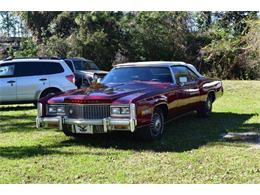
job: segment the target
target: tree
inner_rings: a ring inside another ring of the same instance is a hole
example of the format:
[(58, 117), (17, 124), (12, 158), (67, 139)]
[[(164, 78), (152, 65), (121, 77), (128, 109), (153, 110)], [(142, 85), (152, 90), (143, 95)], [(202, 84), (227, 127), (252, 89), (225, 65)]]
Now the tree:
[(60, 12), (43, 12), (30, 11), (26, 12), (17, 12), (17, 15), (21, 17), (21, 18), (24, 22), (26, 26), (30, 31), (35, 39), (37, 43), (42, 43), (44, 38), (46, 38), (50, 37), (51, 33), (48, 30), (49, 25), (51, 22)]
[[(122, 23), (122, 27), (127, 40), (124, 46), (125, 55), (126, 55), (129, 61), (156, 60), (182, 60), (186, 58), (187, 39), (190, 34), (189, 28), (189, 24), (190, 14), (186, 12), (136, 12), (131, 14)], [(129, 22), (128, 18), (131, 20)]]
[(10, 37), (19, 37), (24, 35), (25, 34), (23, 24), (16, 15), (12, 12), (5, 11), (1, 11), (0, 14), (0, 29), (3, 36)]

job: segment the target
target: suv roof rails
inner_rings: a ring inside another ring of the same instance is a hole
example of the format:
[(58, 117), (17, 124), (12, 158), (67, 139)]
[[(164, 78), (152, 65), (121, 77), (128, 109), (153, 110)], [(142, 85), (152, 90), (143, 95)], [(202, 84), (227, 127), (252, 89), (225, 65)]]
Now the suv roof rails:
[(9, 61), (17, 59), (45, 59), (48, 60), (46, 59), (51, 60), (62, 60), (66, 58), (54, 57), (17, 57), (15, 58), (9, 57), (2, 60), (5, 61)]

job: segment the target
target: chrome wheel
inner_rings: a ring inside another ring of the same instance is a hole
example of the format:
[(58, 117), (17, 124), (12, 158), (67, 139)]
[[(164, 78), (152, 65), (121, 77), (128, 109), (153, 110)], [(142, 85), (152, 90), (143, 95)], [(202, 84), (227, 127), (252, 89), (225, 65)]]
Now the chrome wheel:
[(164, 129), (164, 117), (163, 112), (159, 109), (155, 109), (153, 115), (152, 113), (151, 122), (149, 126), (150, 127), (147, 127), (141, 128), (137, 130), (136, 135), (140, 138), (147, 141), (158, 140), (162, 137)]
[(156, 113), (153, 114), (151, 127), (150, 129), (152, 137), (156, 137), (160, 135), (161, 134), (162, 134), (163, 121), (162, 118), (161, 114), (160, 114), (156, 112)]
[(213, 100), (212, 96), (208, 96), (207, 100), (201, 104), (201, 105), (197, 111), (198, 115), (202, 117), (208, 117), (210, 114), (212, 110), (212, 106)]
[(207, 100), (207, 104), (206, 102), (207, 108), (207, 112), (210, 113), (212, 109), (212, 102), (210, 96)]

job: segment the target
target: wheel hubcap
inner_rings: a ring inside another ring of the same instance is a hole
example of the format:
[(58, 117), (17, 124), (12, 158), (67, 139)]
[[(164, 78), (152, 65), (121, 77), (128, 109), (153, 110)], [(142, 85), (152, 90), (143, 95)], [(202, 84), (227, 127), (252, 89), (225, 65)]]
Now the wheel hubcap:
[(160, 134), (161, 133), (162, 123), (161, 116), (159, 114), (155, 113), (153, 117), (153, 125), (151, 131), (152, 129), (151, 133), (152, 131), (152, 135), (156, 136)]
[(212, 109), (211, 108), (211, 100), (208, 100), (207, 103), (208, 110)]

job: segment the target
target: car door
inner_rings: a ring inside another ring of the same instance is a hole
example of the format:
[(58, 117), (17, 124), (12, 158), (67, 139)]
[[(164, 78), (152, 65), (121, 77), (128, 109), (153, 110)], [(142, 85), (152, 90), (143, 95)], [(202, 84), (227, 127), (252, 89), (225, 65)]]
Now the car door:
[(178, 100), (176, 104), (176, 105), (179, 109), (180, 112), (187, 112), (193, 110), (200, 96), (200, 92), (198, 82), (198, 76), (185, 66), (172, 66), (172, 70), (176, 81), (178, 91)]
[(14, 75), (15, 64), (2, 64), (0, 67), (0, 103), (12, 102), (16, 101), (17, 95), (17, 91), (16, 79)]
[(48, 76), (45, 72), (47, 68), (48, 70), (48, 66), (44, 66), (44, 62), (17, 62), (16, 65), (15, 73), (17, 76), (17, 100), (20, 101), (27, 101), (29, 102), (37, 100), (37, 96), (38, 92), (43, 90), (44, 89), (49, 87), (49, 81)]

